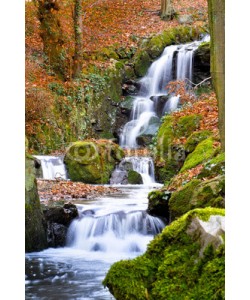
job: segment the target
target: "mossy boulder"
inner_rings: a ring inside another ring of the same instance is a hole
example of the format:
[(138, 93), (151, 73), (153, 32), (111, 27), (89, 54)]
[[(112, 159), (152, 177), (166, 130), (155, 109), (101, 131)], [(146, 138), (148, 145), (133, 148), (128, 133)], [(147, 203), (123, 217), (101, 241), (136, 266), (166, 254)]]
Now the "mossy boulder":
[(122, 149), (116, 144), (109, 140), (103, 140), (89, 140), (79, 141), (72, 144), (67, 150), (65, 155), (64, 160), (68, 173), (69, 178), (73, 181), (79, 181), (87, 183), (98, 184), (107, 184), (116, 165), (124, 157), (124, 153)]
[(142, 300), (155, 299), (159, 300), (194, 299), (225, 299), (225, 246), (224, 239), (225, 231), (224, 219), (225, 209), (209, 208), (203, 209), (196, 209), (189, 212), (163, 229), (162, 233), (156, 236), (149, 244), (146, 253), (132, 260), (125, 260), (117, 262), (111, 266), (103, 282), (104, 286), (109, 288), (110, 292), (114, 295), (115, 299), (121, 300), (130, 299)]
[(174, 220), (190, 210), (196, 208), (213, 207), (224, 208), (225, 206), (224, 198), (225, 198), (225, 176), (217, 176), (217, 177), (204, 181), (198, 179), (194, 179), (189, 182), (183, 186), (179, 191), (173, 192), (169, 201), (169, 208), (171, 220)]
[(46, 228), (40, 204), (40, 201), (37, 188), (37, 184), (35, 174), (35, 160), (32, 156), (27, 154), (25, 158), (25, 251), (28, 252), (39, 251), (44, 249), (47, 247), (46, 232)]
[(129, 184), (143, 184), (143, 180), (141, 174), (140, 174), (137, 172), (133, 170), (129, 170), (128, 173), (128, 177), (127, 179)]
[(180, 171), (181, 172), (192, 168), (198, 165), (207, 161), (213, 157), (217, 154), (218, 154), (219, 149), (218, 147), (214, 147), (214, 139), (215, 138), (211, 137), (202, 141), (198, 144), (193, 152), (188, 155)]

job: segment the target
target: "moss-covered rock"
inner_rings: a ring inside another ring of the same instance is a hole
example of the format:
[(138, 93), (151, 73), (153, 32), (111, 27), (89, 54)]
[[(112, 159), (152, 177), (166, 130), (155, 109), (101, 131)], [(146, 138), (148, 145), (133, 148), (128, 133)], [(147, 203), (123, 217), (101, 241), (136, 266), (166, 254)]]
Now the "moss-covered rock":
[(150, 243), (145, 254), (132, 260), (123, 260), (112, 265), (103, 282), (104, 286), (108, 287), (110, 291), (116, 299), (121, 300), (129, 299), (142, 300), (155, 299), (164, 300), (169, 299), (173, 300), (182, 299), (225, 299), (225, 253), (224, 236), (225, 232), (224, 221), (224, 209), (207, 208), (205, 209), (196, 209), (189, 212), (168, 226), (163, 229), (162, 233), (157, 236)]
[(181, 189), (179, 191), (173, 192), (169, 201), (169, 206), (171, 221), (174, 220), (190, 210), (191, 210), (191, 199), (194, 192), (194, 191), (201, 182), (201, 180), (195, 179), (194, 179), (188, 183)]
[(184, 170), (190, 169), (196, 166), (201, 163), (205, 162), (209, 159), (216, 155), (218, 153), (219, 149), (213, 146), (214, 141), (213, 136), (209, 138), (202, 141), (198, 144), (193, 152), (188, 155), (185, 161), (183, 166), (180, 171), (181, 172), (186, 171)]
[(152, 61), (147, 51), (141, 50), (140, 53), (138, 53), (134, 61), (134, 68), (136, 76), (141, 77), (143, 77), (146, 73), (149, 67), (152, 62)]
[(176, 126), (175, 133), (177, 137), (189, 137), (193, 132), (194, 131), (199, 128), (199, 124), (201, 119), (201, 116), (199, 115), (193, 114), (185, 116), (181, 117), (180, 117)]
[(189, 153), (193, 152), (197, 145), (202, 141), (206, 139), (212, 135), (212, 132), (207, 130), (201, 130), (203, 131), (194, 132), (189, 136), (184, 146), (186, 152)]
[(74, 181), (79, 181), (87, 183), (99, 184), (103, 184), (108, 183), (112, 172), (114, 170), (116, 163), (120, 161), (124, 157), (124, 153), (122, 149), (116, 144), (109, 140), (85, 140), (73, 143), (67, 150), (65, 155), (64, 160), (68, 173), (69, 178)]
[(157, 179), (161, 182), (168, 181), (181, 169), (186, 158), (185, 148), (182, 144), (174, 142), (175, 138), (187, 137), (193, 133), (199, 126), (200, 121), (201, 117), (200, 115), (193, 114), (181, 117), (176, 121), (174, 117), (170, 115), (165, 116), (156, 136), (156, 149), (155, 153), (156, 169), (156, 173)]
[(221, 175), (216, 177), (209, 180), (204, 181), (199, 184), (193, 192), (193, 194), (190, 200), (191, 208), (191, 209), (199, 207), (201, 207), (199, 208), (211, 206), (212, 207), (224, 208), (225, 206), (225, 176)]
[(137, 172), (133, 170), (129, 170), (128, 173), (128, 183), (131, 184), (143, 184), (143, 180), (141, 174), (140, 174)]
[(34, 160), (30, 155), (26, 155), (25, 160), (25, 251), (28, 252), (39, 251), (45, 249), (47, 246), (46, 234), (46, 230), (45, 226), (44, 219), (40, 205), (40, 203), (35, 175), (35, 171)]
[(224, 152), (219, 154), (210, 160), (205, 164), (203, 169), (201, 171), (199, 175), (198, 173), (198, 178), (215, 177), (213, 176), (221, 175), (225, 174), (225, 154)]
[(224, 198), (225, 198), (225, 176), (217, 176), (217, 177), (204, 181), (197, 179), (192, 180), (179, 190), (175, 192), (173, 192), (169, 201), (169, 208), (171, 220), (174, 220), (190, 210), (196, 208), (213, 207), (224, 208), (225, 206)]

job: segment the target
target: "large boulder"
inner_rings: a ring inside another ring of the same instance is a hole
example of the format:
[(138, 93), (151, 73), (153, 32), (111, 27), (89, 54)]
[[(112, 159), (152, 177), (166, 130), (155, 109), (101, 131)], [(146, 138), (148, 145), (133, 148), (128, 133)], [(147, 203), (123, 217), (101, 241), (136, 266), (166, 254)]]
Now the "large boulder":
[(30, 155), (26, 153), (25, 162), (25, 251), (28, 252), (39, 251), (44, 249), (47, 247), (46, 232), (46, 228), (44, 219), (40, 205), (40, 201), (37, 188), (37, 184), (35, 175), (36, 171), (35, 166), (35, 159)]
[(86, 183), (97, 184), (107, 184), (116, 165), (124, 156), (124, 152), (118, 145), (114, 143), (110, 140), (103, 140), (89, 140), (79, 141), (72, 144), (67, 150), (65, 155), (64, 160), (67, 170), (69, 178), (73, 181), (78, 181)]
[(189, 212), (163, 229), (162, 233), (155, 237), (149, 244), (146, 251), (143, 255), (131, 260), (124, 260), (117, 262), (111, 266), (103, 282), (104, 286), (109, 288), (109, 290), (117, 300), (130, 299), (146, 300), (151, 299), (163, 300), (170, 299), (182, 299), (185, 294), (186, 299), (225, 299), (225, 224), (224, 209), (212, 208), (206, 208), (204, 209), (196, 209)]

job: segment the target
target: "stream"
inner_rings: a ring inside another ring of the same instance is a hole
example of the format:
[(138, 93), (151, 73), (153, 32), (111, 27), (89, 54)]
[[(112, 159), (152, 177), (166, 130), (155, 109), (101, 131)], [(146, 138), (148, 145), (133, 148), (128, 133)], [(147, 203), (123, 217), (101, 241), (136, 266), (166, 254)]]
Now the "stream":
[(114, 299), (107, 289), (102, 286), (102, 282), (111, 264), (119, 260), (133, 258), (145, 252), (148, 243), (158, 233), (164, 228), (165, 224), (161, 219), (150, 216), (144, 211), (147, 209), (147, 196), (150, 191), (161, 186), (153, 182), (151, 186), (141, 185), (128, 185), (124, 186), (118, 185), (120, 193), (103, 197), (93, 200), (86, 200), (86, 204), (77, 204), (80, 217), (72, 222), (68, 231), (67, 244), (64, 248), (50, 248), (40, 252), (27, 253), (25, 257), (26, 271), (25, 283), (26, 285), (26, 299), (93, 299), (97, 300)]

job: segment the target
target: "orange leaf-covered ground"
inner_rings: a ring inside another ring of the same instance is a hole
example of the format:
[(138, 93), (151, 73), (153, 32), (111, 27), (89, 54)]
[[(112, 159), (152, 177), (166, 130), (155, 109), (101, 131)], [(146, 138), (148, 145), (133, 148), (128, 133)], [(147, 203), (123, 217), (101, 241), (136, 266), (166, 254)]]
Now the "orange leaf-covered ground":
[[(134, 45), (133, 37), (144, 37), (153, 33), (157, 33), (167, 28), (178, 25), (177, 19), (167, 22), (160, 19), (159, 15), (160, 9), (160, 0), (92, 0), (88, 1), (83, 1), (83, 12), (84, 10), (83, 20), (84, 50), (91, 51), (103, 47), (116, 44), (117, 45), (129, 46)], [(194, 1), (188, 0), (172, 0), (173, 6), (178, 15), (191, 14), (195, 20), (194, 24), (200, 25), (207, 20), (207, 0), (198, 0)], [(39, 35), (39, 21), (36, 16), (36, 8), (33, 2), (26, 2), (26, 45), (30, 49), (42, 50), (42, 41)], [(59, 10), (61, 26), (65, 34), (68, 38), (68, 48), (73, 48), (74, 37), (72, 17), (73, 9), (73, 1), (67, 0), (60, 1), (60, 10)]]
[(62, 200), (83, 199), (92, 199), (102, 195), (107, 195), (107, 194), (119, 192), (119, 190), (115, 188), (110, 187), (98, 186), (87, 184), (79, 182), (74, 182), (62, 180), (42, 180), (38, 179), (37, 182), (38, 186), (38, 190), (39, 196), (42, 201), (47, 201), (51, 200), (56, 201)]

